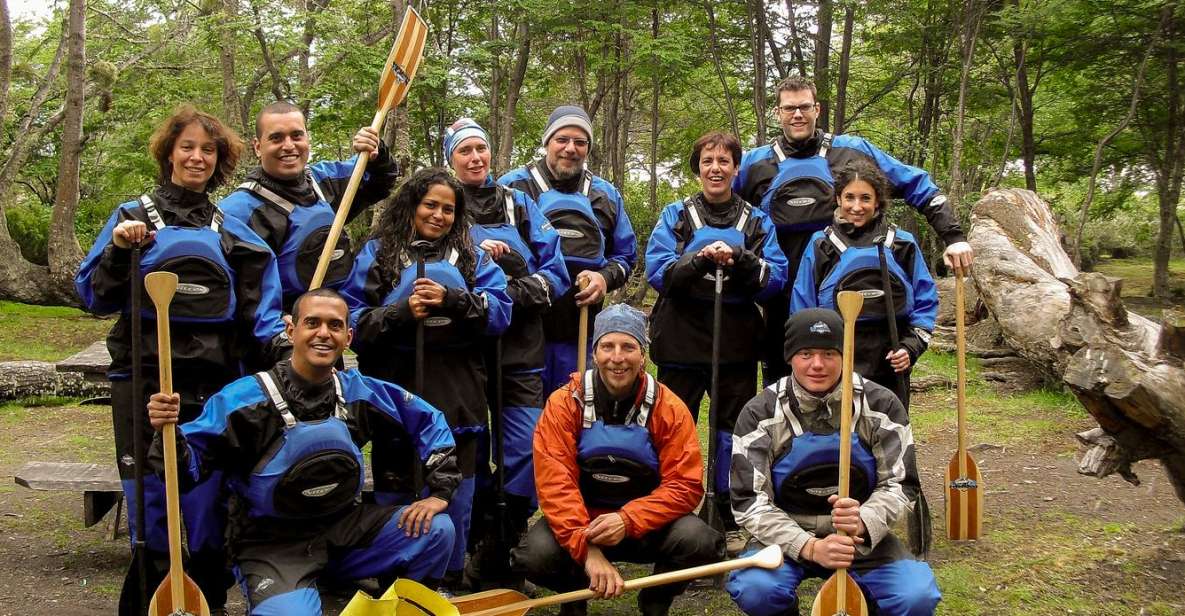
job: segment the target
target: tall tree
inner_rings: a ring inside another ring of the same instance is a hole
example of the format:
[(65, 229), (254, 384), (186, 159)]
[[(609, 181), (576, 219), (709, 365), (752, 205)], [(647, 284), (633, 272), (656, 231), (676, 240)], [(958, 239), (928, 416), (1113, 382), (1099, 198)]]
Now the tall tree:
[(818, 95), (818, 102), (820, 106), (819, 119), (819, 128), (825, 131), (829, 130), (830, 124), (829, 120), (831, 108), (830, 59), (833, 12), (833, 5), (832, 0), (819, 0), (816, 16), (817, 24), (817, 30), (815, 42), (814, 69), (814, 80)]
[(964, 4), (960, 46), (961, 50), (961, 68), (959, 84), (958, 100), (955, 117), (955, 124), (950, 165), (950, 178), (949, 195), (956, 208), (963, 206), (964, 183), (962, 173), (962, 159), (967, 100), (969, 82), (982, 15), (981, 3), (976, 0), (965, 0)]
[(79, 174), (81, 153), (84, 141), (83, 128), (83, 106), (87, 83), (86, 62), (86, 0), (70, 0), (67, 27), (67, 57), (66, 86), (57, 187), (49, 232), (48, 253), (50, 273), (57, 286), (68, 286), (72, 283), (75, 271), (83, 256), (74, 231), (74, 221), (79, 199)]
[(844, 7), (844, 25), (841, 48), (839, 72), (836, 90), (835, 119), (833, 131), (837, 134), (843, 133), (846, 125), (846, 114), (851, 48), (854, 24), (854, 8), (851, 2), (845, 2)]

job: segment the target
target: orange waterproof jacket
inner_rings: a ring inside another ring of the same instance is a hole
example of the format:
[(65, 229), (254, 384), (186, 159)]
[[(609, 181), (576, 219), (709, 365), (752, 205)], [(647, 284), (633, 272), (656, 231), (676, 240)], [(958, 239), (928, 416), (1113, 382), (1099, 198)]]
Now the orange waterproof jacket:
[[(584, 531), (595, 517), (610, 511), (587, 508), (579, 489), (579, 470), (577, 462), (577, 440), (582, 428), (581, 386), (574, 374), (568, 384), (552, 393), (547, 401), (534, 435), (533, 446), (535, 481), (540, 506), (557, 541), (566, 548), (577, 562), (583, 563), (587, 554), (587, 544)], [(650, 494), (628, 502), (618, 511), (624, 522), (627, 536), (637, 538), (662, 527), (693, 511), (703, 497), (703, 461), (694, 422), (685, 404), (666, 386), (659, 384), (656, 400), (650, 415), (648, 427), (659, 459), (661, 482)], [(639, 381), (638, 402), (645, 391), (645, 378), (653, 378), (644, 374)]]

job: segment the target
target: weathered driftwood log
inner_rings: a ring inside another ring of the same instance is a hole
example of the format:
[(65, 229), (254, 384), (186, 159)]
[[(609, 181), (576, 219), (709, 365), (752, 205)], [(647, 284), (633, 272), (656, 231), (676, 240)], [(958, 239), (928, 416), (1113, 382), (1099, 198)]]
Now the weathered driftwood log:
[(1132, 482), (1131, 463), (1146, 458), (1160, 459), (1179, 497), (1185, 502), (1185, 370), (1182, 366), (1183, 319), (1171, 314), (1163, 327), (1125, 309), (1120, 297), (1121, 281), (1095, 273), (1079, 273), (1061, 247), (1057, 225), (1047, 205), (1029, 191), (1008, 189), (989, 192), (973, 207), (969, 240), (977, 253), (973, 274), (981, 299), (999, 323), (1007, 345), (1065, 383), (1098, 422), (1101, 430), (1079, 436), (1093, 448), (1083, 459), (1081, 472), (1102, 477), (1116, 471)]
[(72, 396), (83, 397), (104, 396), (108, 394), (108, 384), (89, 381), (80, 374), (68, 372), (56, 372), (54, 363), (35, 361), (0, 362), (0, 399), (6, 400), (23, 398), (33, 396)]

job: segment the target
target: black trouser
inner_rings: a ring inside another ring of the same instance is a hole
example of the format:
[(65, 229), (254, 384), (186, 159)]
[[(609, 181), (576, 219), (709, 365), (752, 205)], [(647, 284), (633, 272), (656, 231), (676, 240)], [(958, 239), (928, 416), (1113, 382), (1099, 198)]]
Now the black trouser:
[[(756, 394), (757, 384), (756, 362), (723, 364), (719, 365), (717, 412), (717, 455), (715, 463), (715, 502), (725, 529), (729, 531), (738, 529), (731, 508), (729, 494), (729, 473), (731, 457), (731, 438), (735, 423), (743, 407)], [(658, 381), (668, 387), (688, 406), (693, 418), (698, 422), (700, 405), (705, 393), (709, 393), (711, 374), (711, 365), (685, 366), (659, 365), (657, 375)]]
[[(146, 404), (150, 394), (159, 391), (159, 384), (156, 378), (143, 378), (143, 391), (137, 396), (129, 380), (111, 381), (112, 412), (117, 464), (125, 496), (130, 538), (134, 542), (143, 535), (146, 548), (146, 591), (151, 596), (168, 571), (168, 542), (166, 526), (164, 480), (146, 468), (144, 473), (145, 529), (137, 528), (134, 453), (134, 413), (142, 413), (141, 434), (146, 452), (153, 439), (153, 430), (147, 418)], [(226, 498), (221, 483), (221, 474), (217, 473), (181, 495), (181, 509), (190, 553), (186, 568), (188, 574), (201, 589), (211, 608), (221, 608), (225, 602), (227, 589), (233, 582), (226, 562), (225, 545)], [(222, 383), (194, 383), (181, 380), (174, 383), (174, 389), (181, 397), (181, 424), (191, 421), (200, 415), (206, 399), (221, 388)], [(148, 606), (140, 606), (138, 570), (134, 553), (121, 592), (119, 614), (124, 615), (143, 614)]]
[[(779, 379), (790, 374), (790, 369), (788, 363), (785, 359), (785, 323), (789, 316), (789, 301), (787, 295), (780, 293), (761, 305), (765, 322), (765, 333), (761, 342), (762, 381), (765, 386), (772, 385)], [(793, 277), (794, 271), (789, 274)]]
[[(716, 562), (722, 558), (724, 549), (722, 536), (697, 517), (689, 514), (676, 519), (670, 524), (636, 539), (627, 536), (619, 544), (600, 548), (610, 562), (654, 563), (654, 573), (661, 573)], [(587, 588), (590, 582), (582, 564), (575, 561), (567, 550), (557, 542), (545, 517), (535, 523), (520, 544), (512, 552), (514, 566), (536, 584), (556, 592), (565, 592)], [(643, 614), (664, 613), (674, 599), (686, 589), (690, 581), (686, 581), (647, 588), (640, 591), (638, 601)]]

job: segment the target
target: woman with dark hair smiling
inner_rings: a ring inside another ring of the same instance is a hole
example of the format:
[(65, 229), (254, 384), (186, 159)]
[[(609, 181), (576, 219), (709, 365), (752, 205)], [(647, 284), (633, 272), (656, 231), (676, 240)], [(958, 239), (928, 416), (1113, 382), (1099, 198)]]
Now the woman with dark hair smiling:
[(732, 186), (742, 151), (735, 135), (713, 131), (696, 140), (688, 163), (703, 188), (700, 193), (666, 206), (648, 242), (645, 261), (647, 278), (660, 295), (650, 316), (651, 355), (658, 368), (657, 379), (677, 394), (687, 405), (695, 418), (711, 380), (715, 279), (717, 270), (724, 273), (718, 385), (716, 440), (715, 488), (716, 506), (724, 522), (729, 552), (735, 553), (744, 548), (744, 539), (732, 517), (728, 497), (728, 478), (732, 427), (742, 407), (757, 392), (757, 362), (764, 322), (756, 303), (779, 293), (786, 283), (787, 265), (768, 216), (733, 193)]
[[(180, 395), (181, 424), (199, 416), (205, 399), (249, 370), (266, 369), (290, 351), (280, 312), (280, 283), (275, 256), (247, 226), (222, 214), (209, 199), (209, 191), (230, 179), (242, 150), (242, 139), (216, 118), (187, 104), (179, 107), (153, 134), (149, 149), (158, 166), (157, 187), (150, 193), (120, 205), (111, 216), (81, 266), (75, 280), (77, 292), (90, 313), (121, 314), (106, 341), (112, 359), (109, 371), (117, 461), (129, 512), (135, 512), (134, 413), (145, 415), (149, 394), (158, 391), (155, 313), (146, 297), (141, 341), (143, 372), (141, 391), (132, 391), (130, 278), (156, 271), (175, 272), (181, 280), (170, 310), (175, 391)], [(191, 557), (188, 568), (213, 610), (221, 610), (229, 583), (223, 554), (225, 502), (220, 496), (221, 478), (216, 474), (181, 498)], [(144, 473), (145, 529), (136, 528), (134, 515), (128, 516), (133, 543), (143, 535), (147, 554), (146, 588), (155, 590), (168, 568), (164, 484), (152, 473)], [(120, 614), (141, 614), (137, 566), (130, 567), (120, 600)], [(143, 249), (139, 272), (130, 271), (133, 246)], [(140, 428), (146, 444), (151, 441), (152, 430), (145, 416)], [(243, 366), (245, 356), (253, 365)]]
[[(352, 347), (358, 356), (360, 371), (369, 376), (396, 383), (412, 391), (443, 412), (454, 434), (462, 481), (447, 509), (456, 529), (456, 540), (443, 585), (453, 589), (460, 583), (472, 505), (477, 438), (486, 429), (487, 411), (485, 394), (486, 376), (481, 350), (487, 336), (499, 335), (509, 325), (511, 308), (505, 275), (489, 256), (473, 246), (463, 188), (445, 169), (429, 168), (413, 174), (401, 185), (392, 203), (383, 212), (373, 236), (361, 250), (343, 292), (350, 306), (355, 333)], [(405, 479), (413, 476), (412, 458), (401, 451), (375, 447), (372, 457), (376, 501), (393, 505), (413, 500), (413, 487)], [(417, 328), (422, 324), (425, 343), (424, 366), (419, 366), (412, 360)], [(415, 391), (416, 370), (424, 370), (424, 391)], [(418, 260), (424, 260), (424, 277), (416, 277)]]

